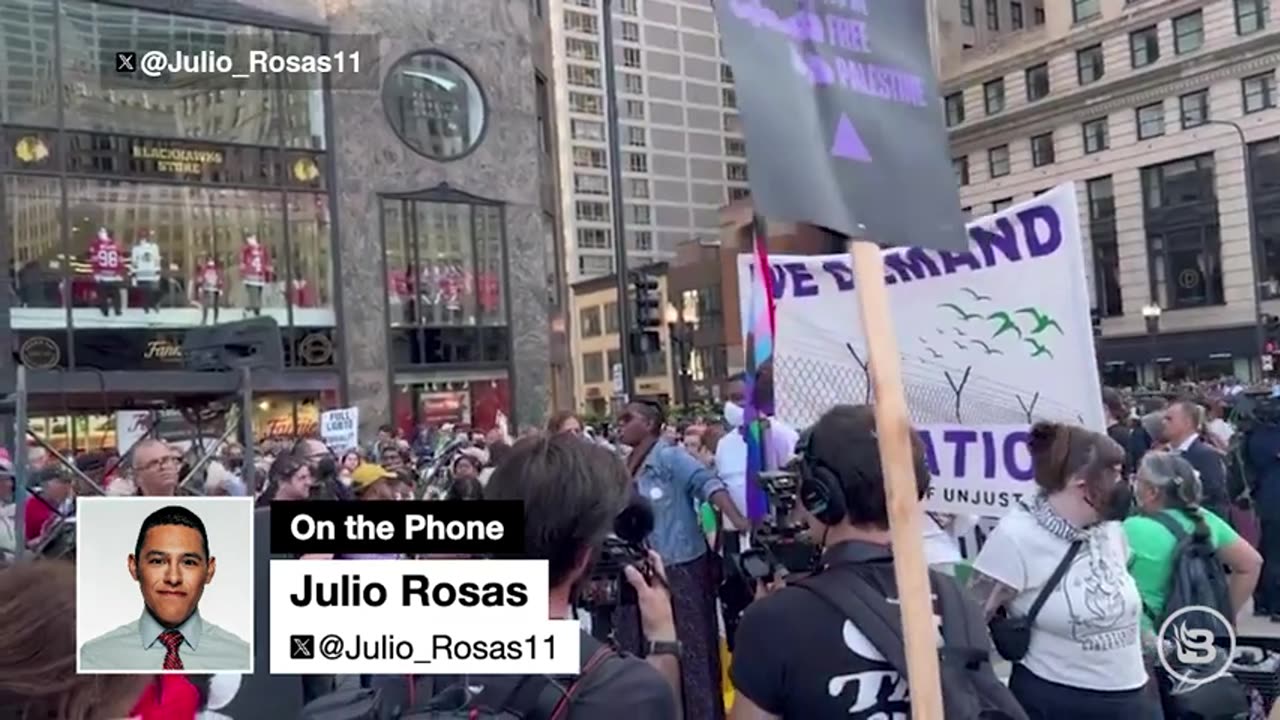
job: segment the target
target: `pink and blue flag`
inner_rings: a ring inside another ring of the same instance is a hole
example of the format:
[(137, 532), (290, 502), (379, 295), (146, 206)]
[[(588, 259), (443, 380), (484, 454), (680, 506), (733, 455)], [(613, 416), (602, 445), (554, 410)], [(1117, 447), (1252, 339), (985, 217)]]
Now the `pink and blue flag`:
[(747, 448), (746, 494), (748, 519), (754, 521), (764, 517), (768, 511), (768, 500), (759, 483), (759, 473), (766, 469), (767, 457), (765, 421), (774, 412), (772, 393), (767, 393), (768, 397), (758, 397), (755, 390), (761, 369), (772, 365), (776, 323), (773, 275), (769, 261), (764, 223), (757, 219), (753, 224), (753, 257), (747, 321), (746, 355), (746, 393), (743, 431)]

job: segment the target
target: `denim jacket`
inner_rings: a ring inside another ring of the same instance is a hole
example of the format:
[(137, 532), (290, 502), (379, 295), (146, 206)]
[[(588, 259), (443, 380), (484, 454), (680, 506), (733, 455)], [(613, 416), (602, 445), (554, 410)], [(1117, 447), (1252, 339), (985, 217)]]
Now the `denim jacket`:
[(698, 503), (707, 501), (712, 494), (726, 488), (717, 476), (681, 446), (661, 440), (648, 454), (635, 478), (637, 489), (652, 505), (655, 517), (654, 528), (649, 538), (650, 543), (666, 565), (685, 563), (697, 559), (709, 550), (697, 510)]

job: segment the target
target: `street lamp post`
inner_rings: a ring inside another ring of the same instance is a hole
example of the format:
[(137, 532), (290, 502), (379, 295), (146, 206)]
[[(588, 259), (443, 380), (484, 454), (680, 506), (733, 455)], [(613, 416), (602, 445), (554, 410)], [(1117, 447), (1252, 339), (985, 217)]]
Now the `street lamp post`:
[(1263, 298), (1265, 254), (1261, 245), (1254, 209), (1252, 159), (1246, 135), (1242, 127), (1234, 121), (1224, 120), (1204, 119), (1203, 124), (1229, 127), (1234, 131), (1238, 139), (1243, 158), (1245, 187), (1244, 196), (1249, 236), (1248, 240), (1253, 270), (1253, 295), (1255, 311), (1253, 324), (1255, 332), (1255, 351), (1258, 355), (1260, 369), (1265, 339), (1265, 334), (1262, 324), (1262, 302)]
[(1156, 357), (1156, 340), (1160, 327), (1160, 318), (1162, 314), (1162, 308), (1157, 304), (1152, 302), (1143, 306), (1141, 311), (1145, 324), (1148, 337), (1150, 362), (1151, 362), (1153, 386), (1158, 386), (1159, 380), (1158, 363)]

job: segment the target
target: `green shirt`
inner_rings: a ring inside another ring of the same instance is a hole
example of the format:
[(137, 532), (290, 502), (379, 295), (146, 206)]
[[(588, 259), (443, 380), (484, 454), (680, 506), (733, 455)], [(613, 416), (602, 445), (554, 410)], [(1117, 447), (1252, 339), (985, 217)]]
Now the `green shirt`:
[[(1132, 516), (1124, 521), (1123, 525), (1130, 548), (1129, 570), (1137, 585), (1144, 607), (1142, 622), (1144, 628), (1154, 631), (1149, 615), (1160, 617), (1163, 613), (1169, 581), (1172, 573), (1176, 538), (1156, 520), (1143, 516)], [(1236, 541), (1240, 537), (1227, 521), (1203, 507), (1200, 511), (1208, 528), (1212, 547), (1217, 550)], [(1194, 530), (1194, 523), (1184, 512), (1167, 510), (1189, 534)]]

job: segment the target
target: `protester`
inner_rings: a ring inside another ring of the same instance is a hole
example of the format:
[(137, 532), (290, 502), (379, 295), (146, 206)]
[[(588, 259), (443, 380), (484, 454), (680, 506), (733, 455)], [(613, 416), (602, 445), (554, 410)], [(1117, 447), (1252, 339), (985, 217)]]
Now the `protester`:
[(70, 503), (74, 502), (74, 486), (69, 473), (61, 464), (52, 464), (33, 473), (30, 480), (39, 490), (25, 501), (23, 510), (25, 540), (29, 545), (40, 538), (52, 520), (69, 510)]
[[(551, 618), (572, 618), (572, 593), (588, 571), (617, 514), (628, 504), (629, 484), (624, 467), (608, 451), (563, 435), (522, 439), (513, 446), (505, 462), (495, 470), (485, 491), (490, 499), (521, 501), (524, 509), (524, 558), (547, 560), (550, 577), (549, 609)], [(632, 566), (625, 570), (627, 582), (635, 589), (642, 628), (649, 642), (650, 656), (644, 661), (623, 653), (608, 658), (582, 678), (564, 720), (672, 720), (679, 717), (680, 659), (670, 653), (677, 639), (671, 596), (660, 581), (666, 575), (660, 556), (650, 555), (657, 579), (652, 585)], [(588, 647), (599, 644), (584, 633), (582, 641)]]
[(310, 468), (303, 460), (292, 454), (283, 454), (274, 461), (267, 473), (267, 485), (258, 500), (258, 505), (265, 505), (277, 500), (284, 501), (304, 500), (311, 497), (313, 483)]
[(115, 720), (139, 715), (131, 712), (149, 682), (146, 676), (112, 675), (81, 675), (76, 673), (76, 618), (75, 566), (59, 559), (17, 564), (0, 570), (0, 717), (24, 720)]
[(583, 425), (577, 415), (571, 411), (563, 410), (552, 414), (547, 423), (547, 432), (550, 434), (566, 433), (580, 436), (583, 431)]
[(12, 463), (8, 458), (8, 454), (0, 449), (0, 562), (8, 555), (15, 554), (18, 548), (16, 534), (15, 482)]
[(1225, 461), (1222, 454), (1201, 439), (1201, 431), (1203, 424), (1203, 409), (1191, 401), (1181, 400), (1167, 406), (1163, 418), (1162, 439), (1171, 451), (1177, 452), (1191, 464), (1199, 475), (1204, 494), (1203, 505), (1221, 518), (1229, 517), (1229, 494), (1227, 489)]
[[(1127, 571), (1128, 553), (1120, 521), (1130, 510), (1133, 489), (1121, 475), (1125, 452), (1109, 437), (1073, 426), (1043, 422), (1033, 425), (1028, 442), (1034, 479), (1039, 491), (1028, 505), (1016, 507), (1002, 518), (975, 559), (969, 586), (989, 618), (1004, 610), (1012, 617), (1025, 617), (1043, 594), (1045, 601), (1031, 624), (1029, 645), (1015, 662), (1009, 687), (1030, 716), (1042, 720), (1102, 720), (1158, 717), (1158, 702), (1148, 691), (1140, 631), (1141, 601), (1136, 584)], [(1052, 587), (1049, 582), (1060, 566), (1066, 568)]]
[[(739, 625), (730, 676), (735, 690), (732, 720), (815, 720), (821, 718), (903, 718), (911, 716), (908, 681), (886, 658), (886, 650), (872, 641), (874, 626), (882, 628), (884, 621), (871, 611), (853, 618), (811, 588), (784, 586), (750, 605)], [(838, 405), (825, 412), (802, 442), (798, 462), (810, 536), (823, 549), (816, 575), (828, 575), (829, 586), (849, 593), (851, 606), (868, 599), (880, 602), (884, 613), (899, 613), (890, 604), (897, 594), (890, 540), (888, 508), (872, 409), (866, 406)], [(980, 610), (953, 585), (950, 595), (960, 607), (938, 600), (945, 617), (980, 617)], [(980, 672), (995, 704), (1016, 710), (1015, 704), (987, 662)], [(930, 481), (922, 442), (917, 435), (912, 441), (916, 488), (923, 497)], [(897, 653), (903, 653), (901, 631), (894, 637)]]
[(178, 452), (164, 440), (149, 437), (136, 444), (130, 457), (131, 478), (135, 494), (150, 497), (165, 497), (175, 495), (180, 481), (181, 458)]
[(1141, 595), (1144, 612), (1142, 622), (1148, 631), (1155, 632), (1164, 617), (1165, 601), (1178, 547), (1178, 538), (1156, 519), (1157, 514), (1166, 516), (1178, 524), (1184, 532), (1204, 538), (1230, 572), (1227, 578), (1232, 614), (1228, 619), (1233, 620), (1252, 596), (1262, 568), (1262, 558), (1256, 550), (1238, 535), (1225, 519), (1200, 506), (1202, 491), (1200, 478), (1188, 460), (1167, 452), (1151, 452), (1144, 457), (1137, 473), (1135, 492), (1137, 503), (1144, 515), (1130, 517), (1123, 522), (1130, 549), (1129, 570)]
[[(1112, 388), (1104, 388), (1102, 394), (1102, 400), (1108, 436), (1123, 448), (1128, 448), (1133, 430), (1131, 424), (1130, 411), (1120, 393)], [(1130, 458), (1126, 457), (1125, 472), (1126, 476), (1134, 471), (1134, 466), (1129, 463)]]
[[(650, 543), (664, 561), (670, 581), (679, 638), (684, 647), (681, 663), (685, 720), (714, 720), (723, 717), (723, 701), (718, 689), (721, 676), (716, 596), (720, 572), (720, 562), (709, 549), (696, 508), (698, 502), (709, 502), (739, 527), (745, 527), (747, 522), (718, 478), (681, 447), (661, 438), (666, 418), (661, 406), (650, 401), (629, 403), (619, 418), (621, 441), (632, 448), (626, 465), (640, 495), (652, 503), (655, 518)], [(633, 623), (621, 617), (619, 636), (627, 648), (639, 648), (641, 640)]]

